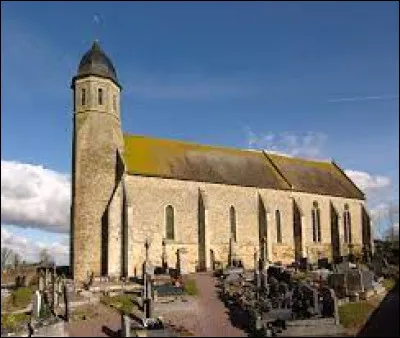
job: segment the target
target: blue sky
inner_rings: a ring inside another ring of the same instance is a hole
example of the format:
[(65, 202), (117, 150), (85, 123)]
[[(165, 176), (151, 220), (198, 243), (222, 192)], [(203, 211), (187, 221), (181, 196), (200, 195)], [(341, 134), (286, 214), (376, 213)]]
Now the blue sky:
[[(123, 89), (121, 102), (123, 126), (125, 132), (242, 148), (272, 148), (299, 155), (334, 159), (342, 168), (369, 174), (373, 184), (371, 198), (375, 203), (398, 198), (399, 141), (399, 89), (398, 2), (109, 2), (2, 2), (1, 26), (2, 144), (2, 161), (10, 161), (44, 167), (57, 173), (69, 174), (71, 165), (72, 107), (70, 83), (82, 55), (96, 37), (113, 62)], [(51, 242), (60, 240), (62, 235), (47, 231), (38, 224), (29, 230), (29, 224), (4, 220), (2, 206), (2, 228), (17, 236)]]

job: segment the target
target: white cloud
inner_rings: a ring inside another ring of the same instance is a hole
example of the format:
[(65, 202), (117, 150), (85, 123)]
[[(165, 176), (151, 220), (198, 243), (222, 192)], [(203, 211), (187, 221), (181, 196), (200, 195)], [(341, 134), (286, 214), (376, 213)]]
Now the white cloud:
[(248, 148), (253, 148), (264, 149), (266, 152), (289, 156), (295, 156), (307, 158), (321, 158), (323, 148), (327, 138), (324, 133), (316, 132), (295, 133), (291, 132), (274, 133), (268, 132), (263, 134), (257, 135), (249, 128), (247, 128), (247, 138)]
[(384, 100), (397, 99), (400, 97), (397, 95), (382, 95), (380, 96), (371, 96), (351, 97), (345, 97), (327, 100), (331, 103), (350, 102), (359, 101), (378, 100)]
[(10, 161), (1, 160), (1, 223), (25, 227), (36, 227), (45, 230), (64, 233), (69, 232), (71, 192), (71, 187), (69, 175), (59, 173), (45, 168), (41, 166)]
[(362, 171), (350, 170), (345, 170), (346, 175), (348, 175), (361, 190), (372, 190), (385, 188), (391, 186), (391, 180), (387, 177), (378, 175), (374, 176), (368, 173)]
[(1, 229), (1, 247), (7, 247), (20, 254), (23, 259), (29, 262), (37, 262), (39, 259), (39, 254), (42, 249), (47, 249), (49, 253), (56, 261), (58, 265), (69, 265), (69, 245), (62, 243), (54, 243), (50, 245), (47, 245), (43, 243), (34, 241), (30, 239), (16, 235), (9, 231), (5, 229)]

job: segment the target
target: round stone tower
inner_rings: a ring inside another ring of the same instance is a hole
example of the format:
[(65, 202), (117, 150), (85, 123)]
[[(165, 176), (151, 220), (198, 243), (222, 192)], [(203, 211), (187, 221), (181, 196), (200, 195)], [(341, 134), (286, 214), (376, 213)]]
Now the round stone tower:
[(120, 115), (120, 93), (121, 89), (114, 66), (110, 60), (101, 49), (96, 40), (89, 51), (83, 55), (79, 65), (77, 75), (73, 77), (72, 81), (74, 113), (73, 118), (73, 148), (72, 181), (71, 230), (71, 251), (70, 264), (73, 277), (75, 281), (84, 281), (91, 275), (97, 276), (108, 274), (110, 233), (114, 233), (110, 230), (110, 205), (115, 197), (115, 193), (122, 177), (123, 169), (122, 161), (123, 143)]

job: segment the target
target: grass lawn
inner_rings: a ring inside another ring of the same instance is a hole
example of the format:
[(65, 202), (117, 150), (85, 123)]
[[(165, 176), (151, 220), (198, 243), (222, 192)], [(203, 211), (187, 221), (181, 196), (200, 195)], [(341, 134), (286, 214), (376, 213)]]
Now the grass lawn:
[(30, 320), (30, 315), (24, 314), (25, 313), (21, 313), (17, 314), (7, 314), (1, 315), (1, 327), (10, 330), (14, 330), (18, 327), (23, 328), (23, 326), (27, 324)]
[(31, 303), (33, 294), (35, 288), (31, 287), (22, 287), (17, 289), (16, 289), (11, 293), (9, 297), (2, 301), (1, 306), (2, 311), (10, 312), (18, 310), (21, 310), (25, 308)]
[(106, 305), (114, 308), (126, 314), (128, 314), (132, 312), (135, 299), (135, 296), (128, 294), (123, 294), (111, 297), (107, 296), (103, 296), (101, 299), (101, 302)]
[(363, 324), (367, 320), (369, 316), (372, 312), (374, 310), (375, 306), (367, 301), (360, 301), (362, 302), (348, 303), (339, 306), (339, 311), (340, 323), (346, 328), (356, 328)]
[(194, 296), (198, 294), (198, 290), (194, 279), (188, 279), (184, 281), (184, 292), (189, 295)]
[(388, 278), (383, 280), (382, 285), (387, 289), (385, 290), (390, 291), (395, 286), (396, 282), (397, 281), (393, 278)]

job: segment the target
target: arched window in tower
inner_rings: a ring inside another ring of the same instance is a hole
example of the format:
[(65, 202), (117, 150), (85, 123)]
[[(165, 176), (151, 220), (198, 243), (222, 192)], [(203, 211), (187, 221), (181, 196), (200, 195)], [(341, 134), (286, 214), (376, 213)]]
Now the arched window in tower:
[(103, 90), (102, 88), (98, 88), (98, 103), (99, 105), (103, 105)]
[(234, 241), (236, 242), (237, 237), (236, 234), (236, 212), (234, 207), (232, 205), (230, 208), (230, 225), (231, 235)]
[(279, 209), (278, 211), (277, 209), (275, 213), (276, 223), (276, 229), (277, 239), (277, 243), (282, 243), (281, 225), (281, 217)]
[(165, 210), (166, 231), (166, 238), (172, 240), (174, 239), (174, 210), (172, 206), (170, 205), (168, 205)]
[(113, 110), (116, 111), (117, 111), (117, 104), (116, 95), (113, 95)]
[(82, 88), (81, 93), (81, 105), (85, 105), (86, 103), (86, 89), (84, 88)]
[(312, 217), (312, 223), (313, 237), (313, 241), (316, 242), (321, 242), (321, 233), (320, 214), (320, 210), (317, 202), (315, 201), (313, 202)]
[(343, 219), (344, 227), (344, 242), (347, 243), (351, 244), (352, 243), (351, 230), (351, 215), (350, 213), (348, 204), (345, 204), (344, 209)]

